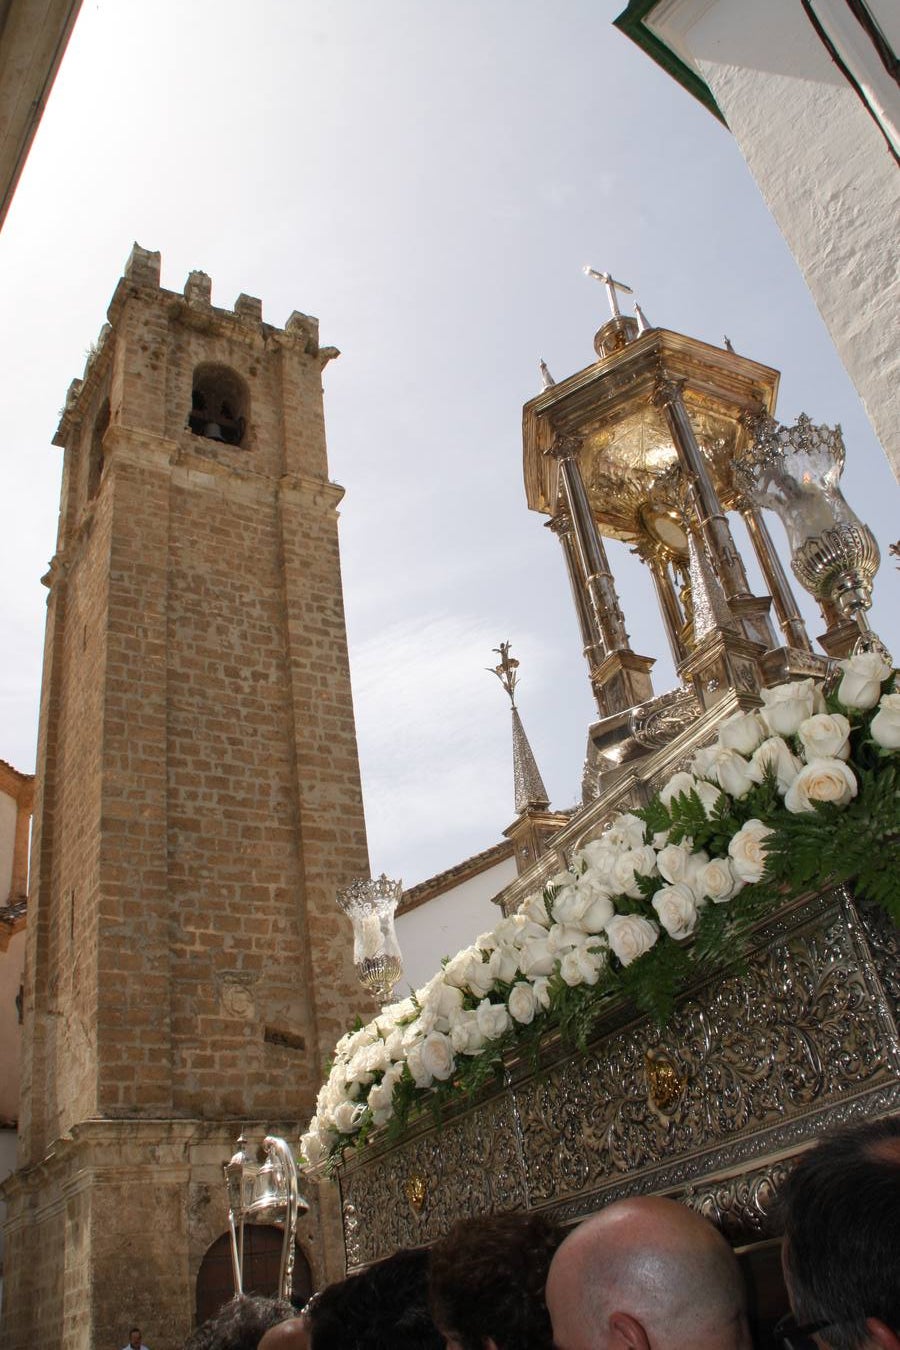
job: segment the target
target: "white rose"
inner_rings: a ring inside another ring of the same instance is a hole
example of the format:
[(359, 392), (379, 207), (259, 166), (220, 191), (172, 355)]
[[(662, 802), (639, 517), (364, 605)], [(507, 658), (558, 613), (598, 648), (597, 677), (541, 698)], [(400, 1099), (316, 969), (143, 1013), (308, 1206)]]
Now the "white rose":
[(641, 897), (641, 890), (636, 880), (637, 876), (653, 876), (656, 872), (656, 852), (650, 844), (620, 854), (613, 869), (613, 881), (616, 893), (623, 893), (635, 898)]
[(690, 795), (693, 791), (699, 798), (706, 814), (710, 815), (716, 805), (721, 794), (718, 787), (701, 779), (697, 779), (691, 774), (680, 772), (674, 775), (660, 792), (660, 800), (668, 809), (675, 797), (681, 795)]
[(497, 946), (520, 946), (531, 937), (544, 937), (546, 932), (546, 924), (537, 923), (519, 910), (519, 914), (512, 914), (506, 919), (501, 919), (494, 931), (494, 939), (488, 950), (492, 950)]
[(878, 711), (873, 718), (870, 727), (873, 740), (884, 749), (891, 750), (900, 749), (900, 692), (882, 695)]
[(385, 1038), (394, 1031), (398, 1024), (405, 1022), (416, 1014), (415, 1005), (411, 997), (407, 997), (385, 1008), (376, 1020), (375, 1025), (381, 1035)]
[(452, 1043), (447, 1035), (434, 1031), (427, 1035), (421, 1045), (422, 1066), (436, 1079), (444, 1081), (450, 1077), (455, 1067), (455, 1060)]
[(718, 747), (711, 761), (709, 775), (724, 791), (734, 798), (739, 799), (746, 795), (754, 785), (756, 781), (750, 765), (743, 755), (734, 750)]
[(543, 894), (539, 892), (535, 892), (526, 899), (521, 906), (519, 912), (529, 920), (546, 929), (550, 924), (550, 920)]
[(793, 754), (785, 741), (779, 735), (765, 740), (754, 753), (751, 762), (751, 769), (758, 782), (762, 782), (768, 769), (774, 770), (778, 790), (782, 795), (788, 790), (802, 767), (802, 762)]
[(700, 778), (713, 778), (712, 768), (720, 746), (716, 743), (710, 746), (703, 747), (696, 752), (691, 764), (691, 771), (694, 776)]
[(564, 982), (571, 987), (577, 987), (583, 985), (593, 986), (598, 982), (600, 972), (605, 960), (605, 954), (601, 952), (590, 952), (585, 945), (571, 949), (563, 957), (560, 964), (560, 975)]
[(532, 983), (535, 999), (539, 1007), (544, 1010), (549, 1009), (551, 1001), (549, 986), (550, 981), (546, 976), (541, 976), (534, 979)]
[(572, 924), (556, 923), (550, 928), (548, 936), (548, 948), (558, 955), (562, 952), (580, 943), (584, 937), (583, 930), (578, 926)]
[(476, 1011), (466, 1011), (461, 1014), (451, 1027), (450, 1036), (453, 1047), (457, 1052), (472, 1056), (479, 1054), (483, 1050), (485, 1043), (485, 1037), (479, 1026)]
[(713, 858), (700, 869), (696, 877), (694, 884), (698, 894), (717, 903), (722, 903), (732, 898), (744, 884), (734, 871), (728, 858)]
[(476, 1011), (477, 1025), (487, 1040), (495, 1040), (500, 1038), (509, 1028), (511, 1024), (510, 1017), (505, 1004), (499, 1003), (492, 1003), (487, 999), (483, 999)]
[(349, 1058), (359, 1050), (373, 1043), (378, 1037), (378, 1033), (374, 1023), (369, 1023), (356, 1031), (345, 1035), (338, 1043), (338, 1051), (343, 1053), (345, 1058)]
[(654, 923), (638, 915), (616, 915), (607, 926), (607, 935), (611, 949), (624, 967), (628, 965), (656, 943), (658, 936), (658, 928)]
[(416, 1087), (425, 1088), (432, 1086), (433, 1080), (433, 1075), (425, 1064), (423, 1054), (423, 1042), (420, 1040), (408, 1046), (406, 1063)]
[(585, 844), (578, 857), (586, 866), (596, 870), (600, 878), (608, 878), (617, 856), (617, 850), (608, 843), (604, 837)]
[(797, 734), (802, 744), (807, 761), (826, 758), (848, 759), (850, 751), (849, 740), (851, 727), (848, 719), (840, 714), (830, 715), (821, 712), (804, 721), (800, 726)]
[(507, 1004), (509, 1013), (512, 1019), (519, 1024), (526, 1025), (530, 1024), (533, 1020), (538, 1008), (538, 1003), (533, 986), (527, 981), (519, 981), (512, 986), (509, 994)]
[(475, 948), (468, 948), (461, 952), (448, 963), (443, 972), (443, 978), (446, 983), (463, 989), (467, 988), (477, 995), (482, 996), (489, 992), (494, 982), (488, 963), (483, 960), (483, 952)]
[(552, 973), (557, 953), (550, 946), (549, 939), (546, 935), (541, 940), (536, 939), (527, 943), (520, 949), (519, 958), (519, 970), (525, 977), (546, 977)]
[(875, 652), (856, 653), (848, 659), (839, 662), (844, 674), (837, 692), (837, 698), (844, 707), (867, 710), (877, 705), (881, 695), (881, 684), (892, 674), (892, 667)]
[(365, 1057), (371, 1046), (366, 1046), (357, 1051), (344, 1066), (345, 1081), (348, 1085), (365, 1086), (372, 1082), (373, 1074), (366, 1066)]
[(583, 915), (581, 921), (581, 927), (587, 934), (597, 934), (604, 930), (615, 913), (615, 909), (612, 899), (607, 893), (593, 900)]
[(821, 694), (813, 679), (805, 679), (761, 690), (763, 705), (759, 715), (769, 732), (778, 736), (788, 736), (796, 733), (801, 723), (816, 712), (821, 711)]
[(653, 897), (652, 904), (663, 927), (675, 939), (683, 939), (689, 936), (695, 929), (699, 915), (699, 911), (694, 893), (683, 881), (659, 889)]
[(766, 869), (766, 853), (763, 840), (773, 832), (758, 819), (750, 819), (730, 841), (728, 851), (732, 864), (733, 871), (740, 880), (746, 883), (752, 883), (760, 881)]
[(555, 890), (571, 885), (574, 879), (574, 874), (568, 869), (555, 874), (547, 883), (547, 888), (551, 888)]
[(709, 818), (717, 806), (722, 795), (721, 789), (711, 783), (701, 780), (696, 783), (695, 789), (706, 814)]
[(553, 900), (553, 917), (556, 922), (565, 924), (578, 923), (590, 903), (590, 895), (582, 893), (580, 887), (570, 886), (559, 891)]
[(446, 963), (442, 972), (445, 983), (462, 988), (467, 982), (467, 976), (474, 948), (466, 948), (458, 953)]
[(689, 795), (692, 791), (696, 790), (697, 782), (693, 775), (685, 772), (678, 772), (664, 785), (659, 794), (662, 804), (668, 808), (675, 797), (679, 795)]
[(324, 1159), (327, 1152), (327, 1146), (316, 1130), (311, 1130), (302, 1136), (300, 1142), (300, 1152), (310, 1166), (314, 1166)]
[(684, 881), (693, 886), (693, 880), (697, 873), (709, 860), (708, 854), (703, 851), (695, 853), (686, 843), (679, 845), (668, 845), (657, 855), (657, 866), (660, 874), (667, 883), (674, 884)]
[(373, 1116), (373, 1122), (377, 1127), (387, 1123), (393, 1112), (392, 1102), (394, 1088), (402, 1075), (402, 1065), (396, 1065), (391, 1069), (387, 1071), (381, 1081), (372, 1087), (369, 1094), (368, 1104)]
[(604, 841), (614, 848), (622, 848), (635, 849), (642, 847), (645, 841), (645, 826), (642, 820), (631, 813), (623, 813), (615, 817), (604, 833)]
[(488, 968), (494, 980), (503, 983), (511, 983), (518, 973), (518, 950), (511, 946), (502, 946), (495, 949), (490, 958)]
[(857, 781), (851, 769), (841, 759), (816, 759), (802, 768), (785, 796), (785, 807), (792, 813), (810, 812), (814, 810), (813, 802), (831, 802), (839, 806), (846, 805), (858, 792)]
[(441, 972), (418, 995), (421, 1008), (420, 1021), (423, 1032), (427, 1033), (432, 1030), (446, 1031), (453, 1016), (461, 1009), (464, 995), (461, 989), (444, 981)]
[(403, 1042), (405, 1026), (397, 1026), (386, 1039), (385, 1046), (392, 1062), (400, 1060), (404, 1057)]
[(747, 756), (751, 755), (768, 733), (765, 725), (756, 712), (743, 713), (739, 712), (722, 721), (718, 728), (718, 741), (721, 746)]
[(334, 1125), (339, 1134), (352, 1134), (359, 1129), (361, 1121), (365, 1108), (365, 1104), (361, 1102), (344, 1101), (336, 1106), (333, 1115)]
[(386, 1071), (390, 1066), (391, 1060), (390, 1054), (384, 1041), (379, 1041), (366, 1049), (362, 1054), (362, 1060), (365, 1070), (369, 1073), (373, 1074)]

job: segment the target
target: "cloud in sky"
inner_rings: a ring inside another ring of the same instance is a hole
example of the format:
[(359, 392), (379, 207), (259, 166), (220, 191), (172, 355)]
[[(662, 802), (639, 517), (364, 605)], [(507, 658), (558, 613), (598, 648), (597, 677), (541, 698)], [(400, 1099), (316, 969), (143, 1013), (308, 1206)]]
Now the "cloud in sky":
[[(84, 6), (0, 242), (0, 357), (7, 375), (0, 461), (5, 517), (0, 537), (0, 602), (7, 659), (0, 687), (0, 756), (27, 770), (33, 766), (46, 592), (38, 582), (54, 549), (61, 455), (50, 443), (69, 381), (80, 372), (133, 239), (162, 252), (164, 285), (177, 290), (194, 267), (212, 275), (214, 304), (230, 306), (241, 291), (261, 296), (265, 320), (281, 325), (294, 308), (319, 316), (323, 341), (343, 350), (325, 376), (330, 472), (348, 491), (341, 509), (342, 561), (372, 860), (413, 882), (495, 842), (512, 815), (510, 751), (502, 692), (484, 671), (495, 643), (508, 637), (523, 660), (522, 715), (555, 806), (569, 806), (577, 791), (592, 703), (559, 545), (525, 507), (521, 467), (521, 404), (538, 391), (541, 356), (559, 380), (593, 362), (592, 335), (605, 316), (602, 288), (582, 277), (583, 263), (610, 270), (633, 286), (651, 321), (719, 345), (727, 331), (737, 350), (782, 370), (780, 415), (843, 423), (848, 452), (846, 495), (886, 548), (896, 536), (896, 485), (796, 267), (728, 132), (610, 25), (625, 0), (459, 0), (451, 6), (420, 0), (266, 3), (250, 8), (241, 0), (157, 0), (150, 23), (138, 0)], [(645, 572), (625, 548), (610, 550), (634, 648), (658, 658), (656, 692), (672, 686), (671, 665)], [(886, 563), (877, 584), (873, 624), (900, 653), (896, 574)]]

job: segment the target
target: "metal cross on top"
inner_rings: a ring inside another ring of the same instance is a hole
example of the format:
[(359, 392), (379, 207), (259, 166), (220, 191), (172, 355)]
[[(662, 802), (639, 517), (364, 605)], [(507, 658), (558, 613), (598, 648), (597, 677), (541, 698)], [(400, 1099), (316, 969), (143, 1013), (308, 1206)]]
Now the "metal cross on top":
[(613, 318), (621, 317), (616, 290), (628, 294), (633, 294), (633, 290), (626, 284), (616, 280), (607, 273), (598, 271), (585, 264), (583, 270), (586, 275), (601, 282), (605, 285)]

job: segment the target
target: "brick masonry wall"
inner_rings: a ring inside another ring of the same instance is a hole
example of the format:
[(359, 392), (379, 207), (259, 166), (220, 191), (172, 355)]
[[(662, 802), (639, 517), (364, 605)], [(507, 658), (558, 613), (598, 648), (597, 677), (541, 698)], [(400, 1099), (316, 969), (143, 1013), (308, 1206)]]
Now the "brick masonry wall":
[[(350, 927), (334, 906), (335, 889), (368, 871), (341, 590), (336, 510), (342, 491), (328, 482), (316, 324), (297, 315), (283, 333), (260, 323), (257, 302), (239, 303), (237, 314), (210, 309), (200, 277), (184, 299), (155, 285), (153, 256), (139, 251), (110, 304), (111, 325), (70, 398), (58, 438), (66, 449), (58, 553), (51, 567), (32, 861), (20, 1162), (10, 1193), (11, 1230), (2, 1347), (38, 1344), (81, 1350), (116, 1339), (124, 1298), (155, 1310), (154, 1350), (174, 1350), (188, 1330), (197, 1268), (207, 1245), (225, 1228), (220, 1168), (242, 1119), (305, 1121), (334, 1042), (365, 1003), (352, 970)], [(195, 368), (204, 364), (230, 368), (243, 392), (247, 431), (240, 447), (193, 435), (186, 427)], [(339, 1273), (341, 1256), (334, 1194), (303, 1223), (317, 1278)], [(160, 1173), (158, 1138), (176, 1129), (207, 1131), (203, 1169)], [(90, 1203), (77, 1184), (76, 1145), (102, 1122), (110, 1152), (92, 1152)], [(99, 491), (91, 498), (91, 466), (106, 399), (110, 408)], [(64, 1225), (48, 1195), (67, 1191)]]

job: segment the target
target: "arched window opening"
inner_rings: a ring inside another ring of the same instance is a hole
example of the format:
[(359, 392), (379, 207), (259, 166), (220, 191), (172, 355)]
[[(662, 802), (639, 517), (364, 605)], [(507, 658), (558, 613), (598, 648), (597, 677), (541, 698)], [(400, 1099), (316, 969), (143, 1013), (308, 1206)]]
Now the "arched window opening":
[[(276, 1226), (247, 1224), (244, 1228), (244, 1253), (243, 1286), (245, 1293), (277, 1297), (283, 1237), (283, 1230)], [(230, 1236), (226, 1233), (220, 1236), (208, 1249), (202, 1260), (196, 1281), (196, 1317), (198, 1326), (218, 1312), (234, 1295), (234, 1287)], [(312, 1276), (310, 1266), (299, 1244), (295, 1243), (292, 1300), (296, 1307), (302, 1307), (312, 1293)]]
[(88, 463), (87, 496), (88, 500), (93, 499), (99, 490), (104, 467), (103, 439), (110, 422), (110, 406), (108, 399), (103, 402), (95, 420), (92, 432)]
[(195, 435), (233, 446), (241, 445), (245, 435), (248, 399), (246, 389), (240, 377), (228, 367), (217, 365), (200, 365), (194, 372), (190, 409), (187, 420), (188, 427)]

